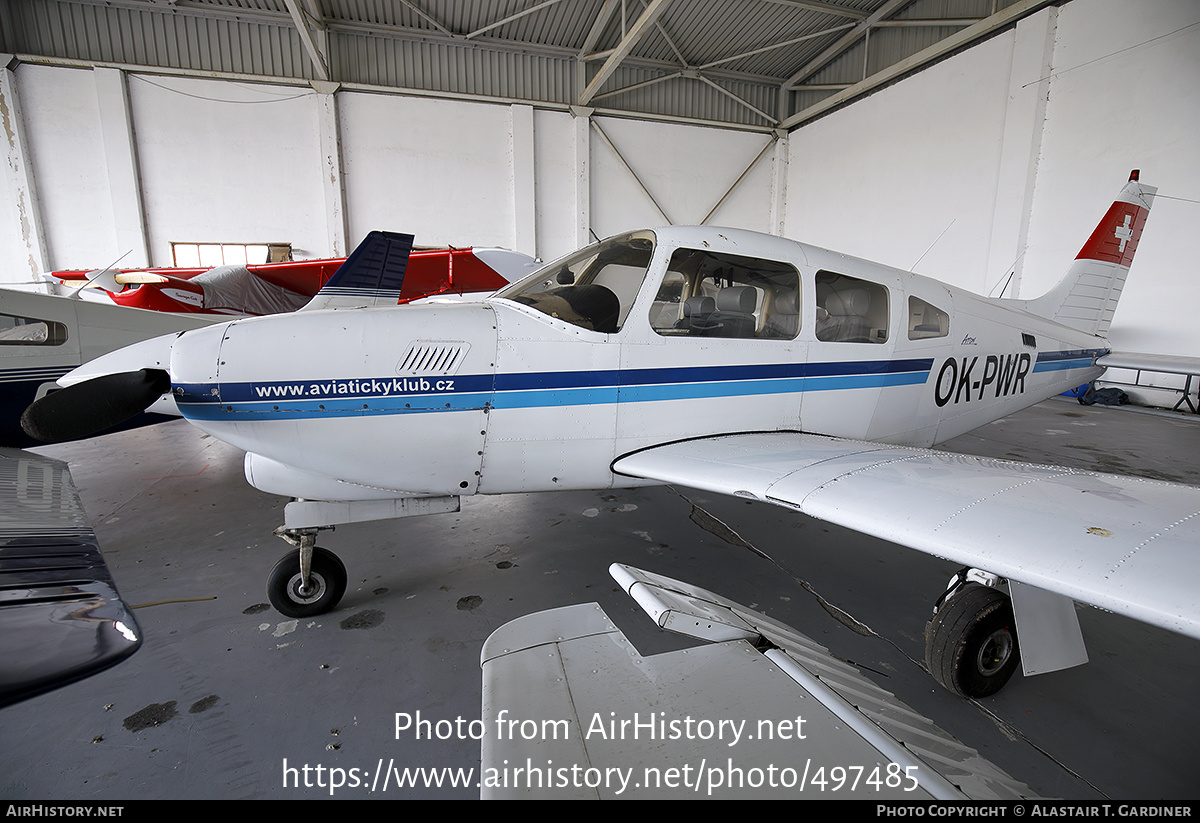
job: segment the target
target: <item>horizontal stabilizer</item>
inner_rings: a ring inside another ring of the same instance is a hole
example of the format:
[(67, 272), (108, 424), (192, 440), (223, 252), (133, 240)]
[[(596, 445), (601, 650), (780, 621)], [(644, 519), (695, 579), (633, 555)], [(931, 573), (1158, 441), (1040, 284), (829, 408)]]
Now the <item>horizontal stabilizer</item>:
[(372, 230), (303, 310), (397, 305), (400, 296), (405, 272), (414, 241), (414, 235)]
[(1200, 375), (1200, 357), (1188, 355), (1172, 355), (1113, 351), (1098, 358), (1097, 365), (1106, 367), (1185, 375)]

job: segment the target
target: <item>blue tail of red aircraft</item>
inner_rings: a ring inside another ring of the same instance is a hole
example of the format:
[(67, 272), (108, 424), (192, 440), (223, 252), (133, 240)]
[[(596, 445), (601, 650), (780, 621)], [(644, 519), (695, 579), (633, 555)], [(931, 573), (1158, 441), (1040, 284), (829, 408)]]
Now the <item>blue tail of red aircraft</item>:
[(396, 304), (400, 296), (405, 272), (414, 241), (414, 235), (372, 230), (304, 309), (359, 307)]

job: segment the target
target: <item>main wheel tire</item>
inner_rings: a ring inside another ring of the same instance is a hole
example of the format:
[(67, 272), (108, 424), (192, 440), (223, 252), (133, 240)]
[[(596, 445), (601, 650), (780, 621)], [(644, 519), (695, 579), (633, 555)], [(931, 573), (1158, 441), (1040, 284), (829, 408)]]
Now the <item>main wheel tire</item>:
[(321, 547), (314, 547), (310, 571), (310, 585), (307, 591), (302, 586), (299, 551), (291, 551), (277, 562), (268, 576), (267, 591), (269, 601), (275, 609), (286, 616), (296, 618), (313, 616), (325, 613), (333, 609), (344, 594), (347, 583), (347, 573), (344, 565), (337, 555)]
[(926, 662), (930, 672), (941, 685), (961, 695), (975, 698), (988, 696), (1000, 690), (1016, 670), (1019, 659), (1019, 650), (1010, 600), (1005, 594), (987, 586), (968, 584), (942, 604), (926, 630)]

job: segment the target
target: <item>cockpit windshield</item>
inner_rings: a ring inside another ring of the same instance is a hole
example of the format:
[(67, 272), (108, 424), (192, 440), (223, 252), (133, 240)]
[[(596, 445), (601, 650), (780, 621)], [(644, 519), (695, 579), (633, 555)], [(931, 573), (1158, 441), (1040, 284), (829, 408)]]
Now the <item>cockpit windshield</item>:
[(643, 282), (654, 251), (654, 235), (644, 231), (616, 236), (585, 248), (541, 269), (537, 273), (498, 292), (495, 296), (530, 306), (548, 315), (580, 327), (602, 333), (614, 333), (621, 329)]

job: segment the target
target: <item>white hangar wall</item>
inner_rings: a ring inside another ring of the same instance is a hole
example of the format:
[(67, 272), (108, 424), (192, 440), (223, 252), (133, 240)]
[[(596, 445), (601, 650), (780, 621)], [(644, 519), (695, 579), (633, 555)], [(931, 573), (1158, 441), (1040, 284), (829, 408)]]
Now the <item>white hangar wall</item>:
[[(170, 242), (291, 242), (301, 256), (323, 256), (324, 227), (319, 165), (313, 162), (319, 151), (315, 118), (314, 95), (300, 89), (223, 83), (190, 78), (132, 77), (127, 79), (150, 257), (154, 265), (170, 265)], [(73, 251), (72, 261), (81, 260), (91, 251), (85, 247)]]
[[(48, 67), (43, 71), (23, 73), (18, 78), (29, 165), (37, 169), (38, 192), (62, 192), (65, 196), (43, 196), (39, 202), (46, 247), (70, 248), (75, 245), (94, 248), (98, 257), (109, 263), (118, 256), (112, 197), (109, 190), (102, 131), (97, 109), (95, 80), (91, 73)], [(13, 256), (5, 253), (4, 280), (28, 280), (30, 275), (28, 264), (16, 273), (10, 267)], [(20, 229), (9, 219), (4, 228)], [(19, 215), (21, 220), (32, 221), (28, 213)], [(13, 204), (14, 197), (5, 197), (6, 205)]]
[(447, 100), (343, 92), (336, 95), (350, 243), (354, 243), (372, 229), (412, 232), (421, 245), (513, 245), (514, 200), (511, 193), (512, 169), (511, 120), (509, 107)]
[(171, 265), (171, 242), (292, 243), (297, 258), (342, 256), (373, 228), (412, 232), (421, 245), (500, 245), (551, 259), (599, 237), (647, 225), (699, 221), (768, 229), (771, 158), (767, 135), (665, 122), (621, 120), (508, 104), (223, 79), (153, 75), (108, 68), (70, 67), (22, 63), (3, 71), (3, 114), (11, 127), (5, 181), (10, 193), (0, 211), (1, 282), (28, 283), (47, 270), (101, 267), (124, 255), (121, 266)]
[[(785, 235), (901, 267), (920, 272), (994, 297), (1012, 272), (1005, 296), (1036, 297), (1059, 279), (1133, 168), (1159, 191), (1109, 336), (1115, 349), (1193, 355), (1200, 352), (1200, 325), (1193, 320), (1200, 297), (1199, 265), (1185, 247), (1200, 218), (1200, 143), (1200, 5), (1193, 0), (1152, 0), (1135, 4), (1114, 0), (1073, 0), (1062, 7), (1045, 9), (1004, 33), (792, 133)], [(1182, 378), (1162, 378), (1161, 385), (1182, 385)]]

